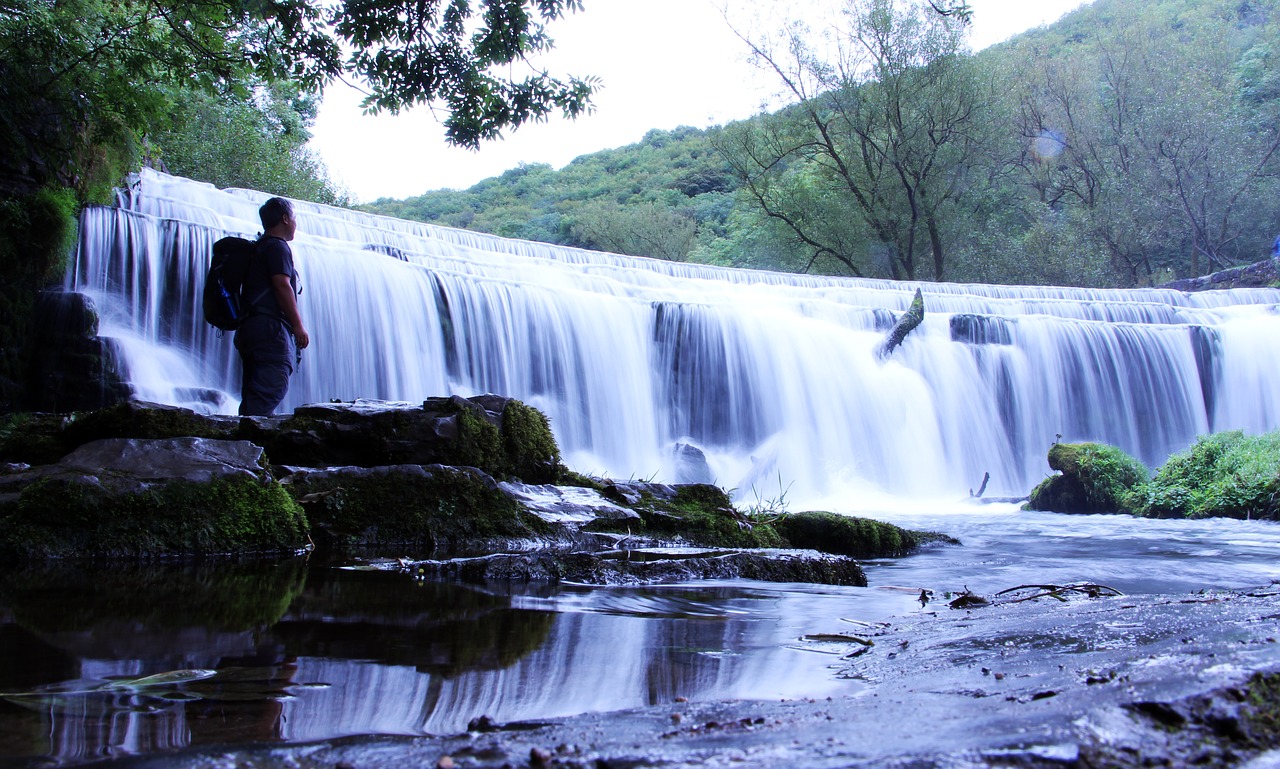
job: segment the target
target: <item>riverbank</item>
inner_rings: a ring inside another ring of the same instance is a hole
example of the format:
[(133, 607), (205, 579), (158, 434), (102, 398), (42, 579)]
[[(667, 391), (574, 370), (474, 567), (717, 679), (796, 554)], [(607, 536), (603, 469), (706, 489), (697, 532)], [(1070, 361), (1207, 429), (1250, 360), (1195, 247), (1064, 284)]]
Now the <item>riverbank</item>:
[(864, 687), (855, 694), (827, 698), (760, 701), (672, 701), (645, 707), (559, 719), (498, 723), (478, 713), (466, 734), (426, 738), (355, 738), (288, 747), (235, 748), (118, 762), (113, 766), (201, 769), (208, 767), (326, 769), (418, 766), (495, 768), (504, 766), (627, 767), (727, 766), (885, 767), (986, 766), (1050, 767), (1227, 766), (1274, 766), (1280, 741), (1280, 652), (1275, 621), (1280, 617), (1280, 588), (1273, 586), (1172, 597), (1046, 598), (955, 611), (945, 606), (856, 628), (827, 617), (805, 643), (833, 651), (833, 675), (856, 678)]

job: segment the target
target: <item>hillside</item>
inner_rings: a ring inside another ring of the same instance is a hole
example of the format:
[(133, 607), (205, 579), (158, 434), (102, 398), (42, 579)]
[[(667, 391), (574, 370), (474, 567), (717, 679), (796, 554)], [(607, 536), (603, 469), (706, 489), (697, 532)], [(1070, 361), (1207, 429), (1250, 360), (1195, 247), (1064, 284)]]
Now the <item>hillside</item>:
[[(464, 191), (442, 190), (403, 200), (381, 199), (362, 207), (369, 211), (526, 239), (663, 258), (775, 269), (901, 278), (1117, 286), (1152, 284), (1204, 274), (1264, 257), (1280, 222), (1280, 0), (1095, 0), (1058, 21), (972, 55), (944, 43), (955, 30), (923, 11), (902, 16), (886, 49), (862, 51), (862, 62), (876, 62), (878, 78), (840, 80), (817, 68), (803, 73), (815, 96), (779, 112), (708, 130), (651, 131), (638, 144), (581, 156), (559, 171), (544, 165), (521, 166)], [(904, 105), (899, 123), (874, 117), (888, 103)]]

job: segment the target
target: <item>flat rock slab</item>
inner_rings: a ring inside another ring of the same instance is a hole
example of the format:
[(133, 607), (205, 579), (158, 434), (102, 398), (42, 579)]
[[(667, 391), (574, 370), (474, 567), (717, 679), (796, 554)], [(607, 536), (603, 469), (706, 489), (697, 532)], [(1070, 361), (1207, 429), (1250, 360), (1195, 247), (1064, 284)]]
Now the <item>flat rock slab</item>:
[(116, 492), (132, 493), (152, 485), (176, 481), (207, 483), (218, 479), (237, 478), (252, 479), (265, 477), (262, 448), (249, 442), (185, 437), (159, 440), (117, 438), (99, 440), (84, 444), (56, 463), (32, 467), (0, 475), (0, 490), (13, 493), (38, 480), (49, 479), (98, 485)]
[(609, 550), (601, 552), (570, 552), (542, 551), (527, 553), (508, 553), (478, 557), (413, 562), (412, 570), (425, 577), (477, 581), (557, 581), (599, 585), (627, 585), (683, 582), (706, 579), (752, 579), (774, 582), (809, 582), (835, 585), (866, 586), (866, 577), (858, 563), (847, 557), (802, 550), (739, 550), (708, 548), (654, 548), (633, 550)]
[(549, 523), (564, 524), (585, 524), (598, 519), (615, 520), (640, 520), (640, 515), (633, 510), (621, 506), (603, 497), (600, 493), (590, 488), (524, 484), (519, 482), (501, 482), (497, 485), (504, 493), (521, 504), (527, 511), (538, 516)]
[[(478, 718), (476, 732), (441, 738), (356, 738), (306, 746), (216, 752), (124, 762), (131, 766), (331, 769), (336, 766), (393, 769), (409, 766), (438, 766), (445, 755), (454, 766), (678, 767), (739, 765), (755, 767), (1023, 767), (1239, 765), (1261, 754), (1258, 766), (1274, 766), (1280, 734), (1264, 732), (1246, 706), (1253, 694), (1242, 687), (1252, 671), (1280, 671), (1280, 644), (1276, 643), (1280, 590), (1273, 589), (1171, 598), (1048, 599), (969, 610), (933, 610), (867, 628), (865, 642), (847, 642), (854, 655), (837, 674), (860, 677), (867, 687), (855, 696), (817, 701), (669, 703), (624, 712), (591, 714), (539, 723), (493, 724)], [(833, 618), (815, 618), (815, 635), (832, 627), (847, 635), (850, 626)], [(811, 641), (816, 646), (840, 648), (837, 639)]]

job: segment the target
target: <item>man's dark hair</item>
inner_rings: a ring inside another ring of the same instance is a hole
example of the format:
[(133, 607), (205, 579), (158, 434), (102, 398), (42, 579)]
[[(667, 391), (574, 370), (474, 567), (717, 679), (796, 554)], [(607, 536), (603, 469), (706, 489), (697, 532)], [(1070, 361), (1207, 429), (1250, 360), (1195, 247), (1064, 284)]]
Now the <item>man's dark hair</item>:
[(280, 223), (285, 216), (293, 217), (293, 206), (288, 200), (280, 197), (273, 197), (266, 201), (259, 209), (260, 218), (264, 229), (269, 229)]

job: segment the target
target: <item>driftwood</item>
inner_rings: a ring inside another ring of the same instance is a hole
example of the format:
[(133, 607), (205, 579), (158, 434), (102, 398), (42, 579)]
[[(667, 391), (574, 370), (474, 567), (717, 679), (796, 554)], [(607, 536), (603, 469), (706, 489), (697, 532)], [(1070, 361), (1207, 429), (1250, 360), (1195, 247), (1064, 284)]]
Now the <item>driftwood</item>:
[(882, 361), (886, 360), (896, 347), (900, 345), (908, 334), (918, 326), (924, 320), (924, 306), (921, 292), (918, 288), (910, 306), (889, 331), (876, 350), (876, 357)]
[(987, 486), (990, 478), (990, 472), (985, 472), (980, 486), (976, 494), (970, 488), (970, 498), (981, 498), (985, 492)]

